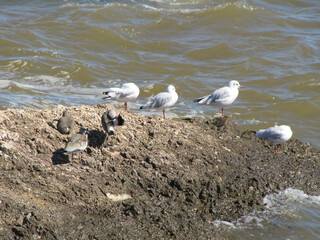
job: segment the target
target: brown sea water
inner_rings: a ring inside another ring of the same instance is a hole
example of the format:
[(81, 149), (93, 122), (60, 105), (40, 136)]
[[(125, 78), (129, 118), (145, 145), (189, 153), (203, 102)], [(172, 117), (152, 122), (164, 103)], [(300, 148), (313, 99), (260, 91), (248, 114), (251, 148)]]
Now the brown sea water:
[[(100, 0), (32, 0), (28, 1), (16, 0), (8, 1), (0, 0), (0, 109), (29, 107), (38, 108), (50, 107), (60, 104), (68, 106), (72, 105), (104, 103), (101, 94), (106, 88), (128, 82), (135, 82), (141, 89), (138, 100), (128, 104), (132, 110), (146, 115), (155, 114), (162, 115), (159, 111), (152, 112), (139, 110), (139, 106), (151, 96), (165, 89), (168, 84), (174, 84), (178, 90), (179, 99), (177, 104), (168, 111), (167, 115), (170, 119), (196, 116), (210, 118), (220, 115), (220, 109), (210, 106), (198, 106), (191, 100), (211, 93), (216, 89), (226, 85), (231, 79), (236, 79), (244, 86), (234, 104), (225, 109), (225, 113), (238, 123), (241, 129), (257, 130), (279, 124), (289, 124), (293, 131), (293, 137), (320, 146), (320, 1), (310, 0), (287, 0), (283, 1), (267, 0), (238, 1), (182, 0), (120, 0), (116, 1)], [(320, 222), (318, 204), (316, 216), (306, 213), (301, 215), (304, 220), (301, 225), (311, 222)], [(314, 237), (307, 229), (304, 239), (320, 239), (319, 231)], [(247, 239), (237, 231), (229, 239)], [(250, 236), (249, 229), (245, 229), (244, 236)], [(284, 236), (280, 235), (272, 239), (280, 239)]]

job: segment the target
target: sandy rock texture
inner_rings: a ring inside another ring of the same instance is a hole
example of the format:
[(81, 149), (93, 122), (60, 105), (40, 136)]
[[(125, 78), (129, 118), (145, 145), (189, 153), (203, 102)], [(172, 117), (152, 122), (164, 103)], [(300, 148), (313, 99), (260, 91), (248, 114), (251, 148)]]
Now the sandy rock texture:
[[(11, 109), (0, 112), (0, 239), (219, 239), (220, 235), (213, 223), (215, 219), (230, 221), (234, 220), (256, 209), (263, 210), (263, 196), (290, 187), (300, 189), (309, 194), (320, 194), (320, 153), (317, 148), (294, 139), (281, 147), (282, 154), (274, 154), (274, 149), (268, 142), (256, 138), (252, 132), (240, 132), (230, 117), (218, 118), (211, 120), (197, 119), (164, 120), (159, 117), (147, 117), (134, 113), (130, 113), (117, 109), (125, 119), (125, 125), (117, 127), (114, 137), (106, 136), (101, 124), (101, 116), (109, 106), (102, 104), (94, 106), (65, 107), (59, 106), (52, 109)], [(83, 152), (81, 162), (76, 154), (72, 157), (63, 155), (63, 149), (69, 136), (60, 134), (56, 128), (56, 121), (66, 109), (71, 113), (76, 123), (75, 131), (79, 130), (80, 126), (87, 126), (90, 131), (88, 148)]]

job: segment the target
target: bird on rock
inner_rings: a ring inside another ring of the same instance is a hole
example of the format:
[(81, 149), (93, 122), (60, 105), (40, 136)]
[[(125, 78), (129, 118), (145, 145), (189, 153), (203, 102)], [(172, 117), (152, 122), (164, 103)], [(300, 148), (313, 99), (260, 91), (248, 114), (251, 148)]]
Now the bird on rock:
[(278, 153), (279, 153), (279, 148), (280, 144), (284, 143), (290, 139), (293, 133), (290, 127), (286, 125), (280, 125), (282, 126), (277, 126), (271, 127), (267, 129), (262, 129), (257, 132), (256, 133), (255, 135), (260, 138), (265, 139), (269, 141), (274, 145), (275, 145), (275, 152)]
[(139, 88), (136, 84), (132, 83), (123, 83), (120, 88), (114, 88), (116, 87), (110, 88), (105, 92), (103, 92), (104, 95), (108, 95), (102, 99), (115, 100), (119, 102), (124, 102), (125, 104), (125, 109), (128, 113), (129, 111), (126, 103), (134, 100), (138, 97), (140, 92)]
[(57, 128), (60, 133), (64, 134), (68, 134), (72, 133), (73, 130), (75, 126), (75, 123), (70, 113), (66, 110), (63, 113), (62, 117), (58, 120)]
[(79, 159), (81, 162), (81, 152), (87, 148), (88, 142), (88, 135), (89, 133), (88, 128), (84, 127), (81, 127), (79, 133), (75, 134), (72, 135), (68, 141), (64, 150), (65, 154), (69, 155), (71, 153), (73, 158), (73, 153), (75, 153), (79, 152)]
[(114, 135), (114, 127), (118, 125), (120, 126), (124, 124), (125, 120), (124, 119), (120, 114), (116, 114), (115, 110), (111, 109), (107, 110), (109, 111), (104, 112), (101, 118), (101, 123), (105, 131), (110, 135)]
[(173, 85), (169, 85), (166, 90), (165, 92), (158, 93), (158, 94), (151, 98), (151, 100), (149, 101), (144, 105), (139, 108), (142, 109), (148, 109), (153, 108), (162, 109), (163, 111), (163, 118), (166, 119), (165, 114), (165, 109), (170, 107), (174, 105), (177, 101), (178, 99), (178, 95), (174, 86)]
[(198, 102), (200, 104), (205, 104), (209, 105), (210, 104), (215, 105), (220, 108), (221, 108), (222, 112), (222, 116), (224, 116), (224, 108), (229, 105), (233, 103), (237, 97), (239, 93), (239, 88), (243, 88), (244, 87), (239, 84), (239, 82), (235, 80), (231, 80), (228, 85), (228, 86), (223, 87), (216, 90), (211, 94), (207, 96), (202, 97), (198, 99), (195, 99), (194, 102)]

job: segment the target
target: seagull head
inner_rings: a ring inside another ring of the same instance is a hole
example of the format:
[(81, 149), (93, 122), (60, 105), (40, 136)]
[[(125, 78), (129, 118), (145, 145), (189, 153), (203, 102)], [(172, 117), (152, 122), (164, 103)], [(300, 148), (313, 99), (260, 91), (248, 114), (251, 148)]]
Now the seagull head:
[(172, 93), (172, 92), (176, 92), (176, 88), (172, 85), (169, 85), (167, 88), (167, 92)]
[(230, 88), (242, 88), (244, 87), (240, 85), (238, 81), (234, 80), (231, 80), (228, 85)]

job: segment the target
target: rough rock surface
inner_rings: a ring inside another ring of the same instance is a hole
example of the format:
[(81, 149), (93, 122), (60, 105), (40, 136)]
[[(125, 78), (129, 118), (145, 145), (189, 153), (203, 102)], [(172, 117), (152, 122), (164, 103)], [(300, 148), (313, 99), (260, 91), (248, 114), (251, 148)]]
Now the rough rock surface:
[[(276, 155), (273, 148), (268, 142), (258, 139), (250, 132), (241, 133), (231, 119), (227, 117), (210, 120), (199, 119), (167, 120), (118, 110), (126, 120), (125, 125), (117, 127), (115, 137), (106, 136), (100, 122), (101, 116), (108, 106), (104, 105), (65, 108), (61, 106), (51, 109), (13, 109), (0, 112), (0, 239), (217, 239), (222, 238), (212, 222), (217, 219), (231, 221), (256, 209), (263, 209), (263, 196), (290, 187), (300, 189), (309, 194), (320, 194), (320, 154), (318, 149), (295, 139), (291, 140), (281, 148), (282, 153)], [(62, 154), (68, 136), (59, 133), (53, 120), (59, 118), (65, 109), (69, 110), (76, 122), (75, 132), (83, 125), (90, 129), (89, 146), (83, 153), (81, 163), (76, 155), (72, 159)]]

